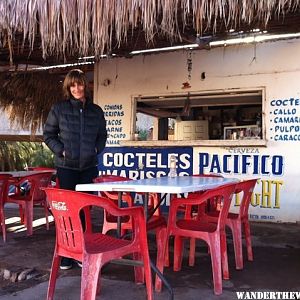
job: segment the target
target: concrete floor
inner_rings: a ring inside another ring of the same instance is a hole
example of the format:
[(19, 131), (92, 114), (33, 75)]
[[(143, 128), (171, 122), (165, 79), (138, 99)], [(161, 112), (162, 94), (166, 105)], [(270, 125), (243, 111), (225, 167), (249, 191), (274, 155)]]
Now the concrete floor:
[[(223, 293), (220, 297), (213, 294), (213, 289), (210, 259), (205, 245), (200, 242), (197, 247), (196, 267), (187, 267), (187, 258), (188, 250), (186, 248), (182, 271), (173, 273), (172, 268), (165, 268), (165, 276), (174, 289), (174, 299), (237, 299), (236, 291), (300, 291), (300, 225), (293, 224), (252, 223), (254, 262), (245, 262), (245, 267), (240, 272), (234, 269), (234, 255), (230, 234), (228, 239), (230, 276), (230, 280), (223, 281)], [(35, 227), (34, 236), (26, 237), (26, 231), (16, 232), (23, 229), (17, 221), (8, 225), (8, 240), (6, 244), (0, 241), (0, 269), (16, 270), (20, 271), (29, 268), (35, 268), (37, 277), (21, 282), (13, 283), (0, 277), (0, 300), (5, 299), (24, 300), (45, 299), (55, 239), (54, 224), (48, 232), (44, 225)], [(145, 286), (133, 284), (133, 267), (110, 264), (103, 269), (101, 295), (96, 299), (146, 299)], [(55, 298), (60, 300), (79, 299), (80, 289), (80, 268), (76, 267), (71, 270), (61, 271), (56, 290)], [(155, 260), (155, 241), (154, 236), (149, 236), (151, 257)], [(170, 298), (168, 292), (165, 287), (161, 294), (155, 293), (154, 298), (158, 300)], [(10, 206), (6, 211), (6, 218), (17, 216), (18, 211)], [(98, 212), (94, 212), (94, 218), (98, 218)], [(171, 242), (171, 259), (172, 257), (172, 240)], [(37, 214), (41, 216), (41, 210)]]

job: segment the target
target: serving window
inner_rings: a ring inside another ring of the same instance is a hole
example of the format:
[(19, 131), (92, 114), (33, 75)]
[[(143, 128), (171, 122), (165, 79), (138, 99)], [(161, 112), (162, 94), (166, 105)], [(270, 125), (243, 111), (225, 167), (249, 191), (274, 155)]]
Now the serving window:
[(139, 140), (170, 140), (174, 141), (203, 140), (260, 140), (264, 139), (263, 100), (264, 90), (262, 89), (243, 90), (217, 91), (198, 93), (189, 93), (174, 95), (166, 95), (138, 97), (135, 98), (136, 119), (133, 128), (135, 135), (134, 139)]

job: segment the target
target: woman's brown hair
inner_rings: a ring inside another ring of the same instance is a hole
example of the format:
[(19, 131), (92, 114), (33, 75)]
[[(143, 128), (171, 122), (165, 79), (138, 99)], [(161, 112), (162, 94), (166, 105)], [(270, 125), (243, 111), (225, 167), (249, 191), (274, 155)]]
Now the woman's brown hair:
[(71, 69), (73, 70), (69, 71), (64, 80), (63, 85), (63, 93), (65, 98), (68, 99), (72, 97), (70, 90), (71, 85), (72, 86), (76, 83), (84, 86), (85, 90), (85, 95), (86, 97), (88, 93), (87, 88), (87, 81), (85, 75), (83, 71), (79, 69)]

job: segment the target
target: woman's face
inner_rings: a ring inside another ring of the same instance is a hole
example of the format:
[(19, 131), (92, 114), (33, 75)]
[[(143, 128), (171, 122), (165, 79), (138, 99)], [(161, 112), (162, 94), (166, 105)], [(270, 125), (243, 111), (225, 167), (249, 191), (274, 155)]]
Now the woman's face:
[(84, 100), (85, 98), (85, 89), (84, 85), (80, 84), (75, 82), (71, 87), (70, 85), (70, 92), (75, 99), (80, 100)]

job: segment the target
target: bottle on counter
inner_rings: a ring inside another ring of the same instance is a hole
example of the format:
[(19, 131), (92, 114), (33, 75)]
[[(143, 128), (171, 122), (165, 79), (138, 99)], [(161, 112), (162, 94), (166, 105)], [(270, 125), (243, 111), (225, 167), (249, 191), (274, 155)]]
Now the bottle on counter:
[(170, 177), (176, 177), (177, 175), (176, 164), (177, 162), (176, 157), (175, 155), (171, 155), (170, 158), (170, 167), (168, 175)]

